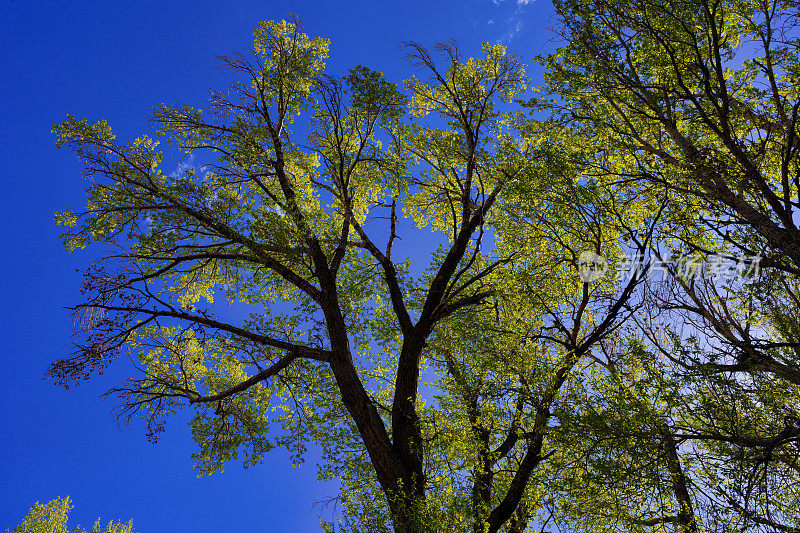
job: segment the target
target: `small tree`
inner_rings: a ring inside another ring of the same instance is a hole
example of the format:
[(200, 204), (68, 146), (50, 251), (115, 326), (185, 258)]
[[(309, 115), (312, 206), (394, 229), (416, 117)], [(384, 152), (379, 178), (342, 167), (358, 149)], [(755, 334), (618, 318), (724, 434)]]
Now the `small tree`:
[[(22, 523), (17, 526), (12, 530), (5, 530), (11, 533), (87, 533), (81, 526), (77, 526), (73, 529), (68, 529), (67, 524), (69, 511), (73, 508), (69, 496), (62, 498), (56, 498), (43, 505), (37, 502), (29, 509)], [(134, 533), (131, 520), (126, 524), (109, 522), (105, 527), (101, 526), (99, 517), (88, 533)]]

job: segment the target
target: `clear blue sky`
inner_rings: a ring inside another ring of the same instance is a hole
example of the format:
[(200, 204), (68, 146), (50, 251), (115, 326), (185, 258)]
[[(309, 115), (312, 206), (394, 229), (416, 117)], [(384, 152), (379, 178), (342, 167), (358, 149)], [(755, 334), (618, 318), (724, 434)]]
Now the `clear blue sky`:
[(210, 88), (222, 88), (226, 76), (215, 68), (214, 55), (248, 47), (255, 22), (296, 13), (303, 18), (307, 33), (331, 39), (330, 73), (340, 74), (359, 63), (383, 72), (390, 80), (400, 81), (412, 72), (397, 47), (401, 40), (416, 40), (428, 44), (455, 38), (466, 53), (478, 53), (481, 41), (502, 42), (527, 60), (553, 46), (546, 28), (551, 7), (548, 0), (520, 4), (515, 0), (382, 1), (360, 2), (335, 1), (119, 2), (58, 2), (0, 0), (0, 169), (4, 193), (0, 194), (0, 281), (3, 295), (0, 307), (0, 530), (15, 525), (32, 503), (70, 494), (75, 505), (70, 524), (90, 525), (96, 517), (133, 520), (140, 532), (318, 531), (317, 508), (312, 504), (336, 493), (337, 485), (317, 483), (313, 454), (300, 468), (290, 468), (285, 454), (275, 450), (262, 465), (246, 470), (233, 463), (223, 473), (197, 479), (189, 455), (194, 449), (185, 423), (178, 417), (169, 420), (164, 438), (157, 446), (148, 443), (141, 428), (118, 429), (111, 416), (111, 403), (105, 404), (98, 396), (130, 371), (124, 359), (86, 385), (65, 391), (42, 379), (49, 362), (65, 354), (72, 327), (64, 306), (79, 302), (79, 269), (92, 260), (92, 249), (70, 255), (61, 247), (51, 213), (58, 208), (82, 205), (83, 189), (79, 163), (70, 151), (55, 149), (49, 123), (62, 120), (67, 113), (92, 119), (107, 119), (122, 140), (147, 132), (147, 111), (159, 101), (201, 105)]

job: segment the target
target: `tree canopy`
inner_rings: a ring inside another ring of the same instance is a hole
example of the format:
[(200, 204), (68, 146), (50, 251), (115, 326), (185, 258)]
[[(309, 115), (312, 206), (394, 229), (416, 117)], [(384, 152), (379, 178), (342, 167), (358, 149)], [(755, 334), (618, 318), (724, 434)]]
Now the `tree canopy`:
[[(362, 65), (336, 76), (325, 71), (329, 41), (304, 34), (299, 18), (256, 25), (253, 49), (218, 58), (234, 79), (227, 89), (212, 92), (206, 108), (160, 104), (151, 117), (156, 136), (120, 142), (107, 122), (72, 118), (53, 126), (58, 146), (70, 146), (86, 164), (87, 208), (56, 213), (68, 250), (92, 246), (99, 256), (84, 278), (83, 301), (74, 307), (75, 352), (52, 364), (48, 374), (64, 386), (83, 381), (125, 353), (133, 360), (130, 379), (110, 391), (123, 418), (143, 417), (149, 438), (157, 440), (167, 416), (189, 407), (198, 471), (206, 475), (237, 459), (249, 467), (278, 445), (301, 461), (310, 443), (323, 449), (318, 475), (341, 480), (340, 512), (321, 518), (326, 531), (523, 531), (551, 528), (567, 531), (798, 531), (800, 330), (796, 309), (800, 300), (800, 195), (797, 6), (794, 2), (557, 0), (558, 51), (538, 59), (547, 69), (545, 86), (535, 91), (522, 60), (498, 44), (484, 44), (480, 57), (466, 57), (455, 43), (402, 45), (414, 74), (400, 85)], [(178, 172), (166, 172), (160, 140), (197, 163)]]
[(22, 522), (12, 530), (4, 530), (8, 533), (134, 533), (131, 520), (126, 524), (119, 522), (109, 521), (104, 528), (98, 518), (88, 532), (79, 525), (69, 530), (67, 526), (69, 512), (73, 507), (69, 496), (61, 498), (56, 498), (44, 504), (37, 502), (31, 507)]

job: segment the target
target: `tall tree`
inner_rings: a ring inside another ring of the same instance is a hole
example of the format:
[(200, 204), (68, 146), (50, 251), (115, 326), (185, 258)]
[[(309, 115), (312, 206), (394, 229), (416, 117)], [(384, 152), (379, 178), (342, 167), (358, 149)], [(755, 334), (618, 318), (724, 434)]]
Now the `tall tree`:
[[(594, 437), (582, 457), (591, 465), (577, 481), (597, 480), (598, 505), (613, 503), (613, 511), (597, 513), (606, 526), (644, 529), (669, 528), (680, 531), (797, 530), (797, 416), (798, 324), (796, 310), (800, 193), (797, 151), (798, 73), (795, 2), (745, 1), (638, 2), (572, 1), (555, 2), (564, 47), (545, 60), (549, 87), (558, 98), (544, 104), (567, 127), (598, 147), (593, 154), (575, 153), (588, 173), (613, 188), (632, 183), (666, 195), (670, 202), (651, 246), (663, 270), (664, 280), (650, 282), (643, 311), (635, 317), (637, 327), (606, 361), (608, 376), (625, 393), (617, 401), (607, 386), (593, 385), (589, 392), (600, 397), (573, 410), (575, 422)], [(631, 498), (625, 476), (634, 470), (654, 498)], [(685, 260), (690, 252), (705, 263), (697, 276), (687, 275)], [(719, 267), (744, 255), (735, 272)], [(760, 279), (731, 276), (755, 270), (761, 269)]]
[[(428, 78), (408, 81), (410, 114), (420, 119), (406, 126), (398, 123), (406, 98), (378, 73), (359, 66), (342, 79), (322, 73), (329, 43), (305, 35), (296, 21), (262, 22), (255, 30), (254, 50), (221, 58), (221, 63), (241, 79), (224, 92), (213, 93), (207, 112), (185, 106), (161, 106), (152, 116), (157, 128), (183, 151), (208, 161), (204, 168), (172, 176), (161, 171), (158, 142), (146, 137), (119, 144), (108, 124), (71, 118), (54, 128), (60, 145), (73, 146), (92, 177), (86, 211), (58, 213), (58, 221), (71, 228), (63, 236), (69, 249), (101, 241), (110, 251), (85, 274), (85, 301), (74, 309), (80, 330), (73, 356), (55, 363), (49, 373), (65, 385), (107, 365), (125, 348), (137, 355), (140, 373), (119, 389), (125, 414), (144, 413), (151, 437), (156, 437), (166, 415), (190, 404), (197, 410), (192, 426), (200, 469), (209, 473), (243, 452), (245, 466), (258, 461), (276, 442), (268, 439), (271, 405), (288, 409), (279, 419), (287, 432), (276, 441), (301, 454), (305, 437), (312, 435), (333, 448), (337, 431), (352, 432), (368, 457), (397, 531), (426, 530), (424, 507), (429, 475), (423, 466), (424, 444), (419, 401), (421, 366), (425, 350), (440, 323), (459, 312), (481, 305), (493, 292), (486, 279), (510, 258), (485, 255), (485, 228), (504, 186), (523, 177), (529, 153), (503, 131), (510, 117), (500, 109), (525, 88), (522, 64), (500, 46), (485, 46), (483, 59), (463, 60), (455, 46), (442, 45), (443, 67), (421, 46), (408, 44), (409, 58)], [(421, 279), (412, 278), (407, 264), (393, 259), (399, 209), (442, 232), (442, 243)], [(244, 320), (225, 317), (211, 306), (215, 292), (257, 309)], [(304, 142), (293, 137), (292, 125), (307, 130)], [(377, 229), (371, 227), (379, 217), (390, 221)], [(432, 114), (436, 118), (427, 126), (421, 118)]]

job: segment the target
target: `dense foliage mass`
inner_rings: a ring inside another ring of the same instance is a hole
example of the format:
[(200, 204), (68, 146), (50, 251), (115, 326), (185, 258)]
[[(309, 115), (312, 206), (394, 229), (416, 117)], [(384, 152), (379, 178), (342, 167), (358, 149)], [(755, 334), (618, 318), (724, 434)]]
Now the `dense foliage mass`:
[(57, 213), (68, 249), (93, 245), (104, 253), (85, 274), (84, 301), (75, 308), (76, 352), (52, 365), (50, 374), (63, 385), (81, 381), (126, 351), (137, 363), (130, 380), (113, 390), (124, 416), (143, 416), (154, 440), (168, 415), (191, 407), (197, 467), (207, 474), (236, 459), (253, 466), (274, 446), (287, 447), (299, 461), (310, 442), (323, 448), (319, 477), (341, 479), (340, 512), (322, 519), (329, 531), (640, 531), (800, 531), (799, 507), (800, 265), (800, 82), (795, 1), (650, 1), (556, 0), (560, 49), (540, 61), (547, 67), (546, 89), (534, 93), (521, 61), (499, 45), (485, 45), (479, 58), (465, 58), (451, 42), (430, 51), (415, 42), (404, 45), (415, 74), (400, 87), (361, 65), (342, 77), (325, 73), (328, 41), (304, 35), (298, 20), (260, 23), (252, 50), (219, 59), (236, 79), (226, 90), (213, 93), (206, 109), (161, 105), (151, 117), (160, 137), (197, 164), (165, 174), (158, 142), (148, 136), (120, 143), (107, 123), (70, 118), (54, 128), (59, 145), (70, 146), (86, 162), (88, 208)]

